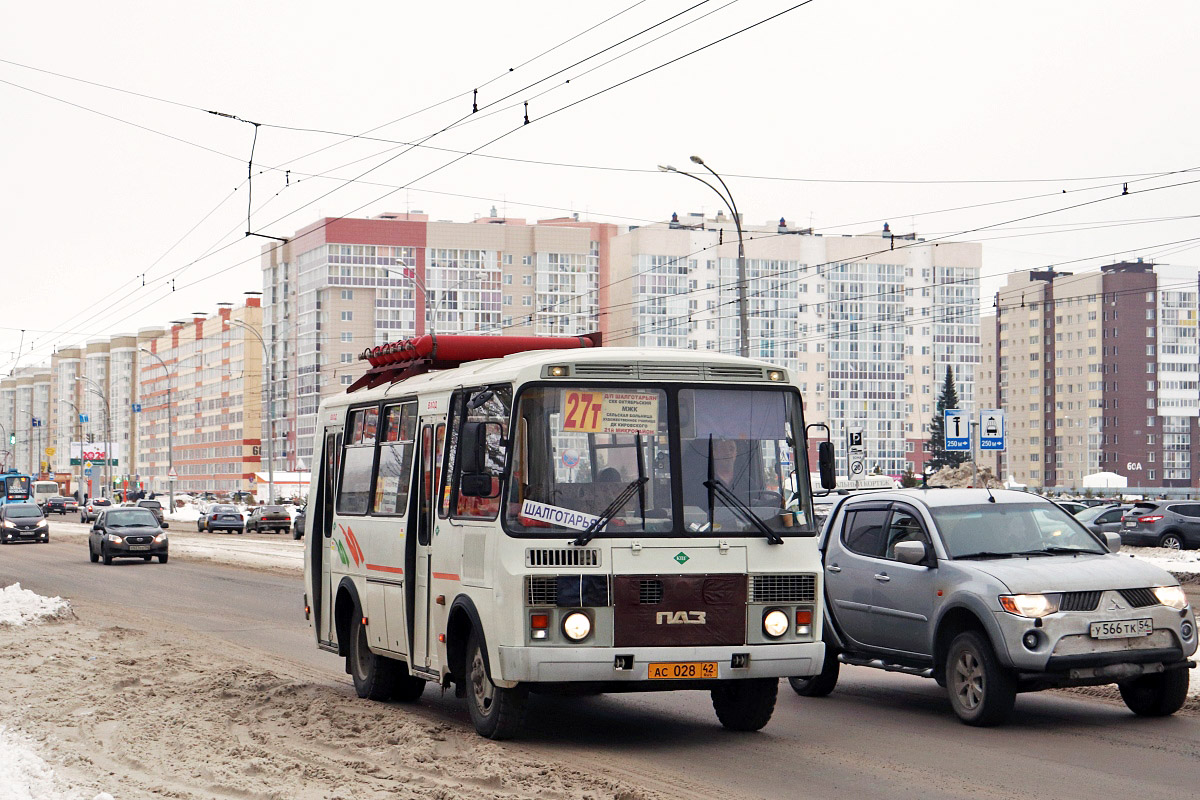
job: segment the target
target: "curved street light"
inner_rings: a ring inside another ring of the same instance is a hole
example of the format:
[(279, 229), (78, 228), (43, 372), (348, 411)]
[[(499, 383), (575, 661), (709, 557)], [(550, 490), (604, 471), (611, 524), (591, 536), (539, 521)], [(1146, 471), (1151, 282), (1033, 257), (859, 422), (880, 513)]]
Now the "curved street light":
[(723, 188), (724, 192), (705, 179), (692, 173), (667, 165), (658, 165), (659, 171), (671, 172), (687, 176), (704, 184), (717, 194), (730, 212), (735, 223), (738, 240), (737, 280), (738, 284), (738, 310), (740, 334), (740, 355), (748, 358), (750, 354), (750, 340), (747, 301), (747, 282), (743, 232), (740, 221), (740, 216), (730, 190), (720, 175), (705, 163), (701, 157), (694, 155), (689, 160), (705, 169), (714, 176)]
[(486, 277), (486, 271), (481, 269), (465, 276), (444, 289), (435, 290), (435, 296), (431, 302), (430, 293), (424, 281), (418, 275), (415, 268), (406, 267), (402, 270), (394, 269), (387, 267), (379, 267), (386, 272), (397, 274), (412, 280), (415, 286), (420, 289), (429, 308), (429, 333), (432, 335), (436, 333), (436, 316), (439, 304), (449, 292), (456, 290), (463, 284), (470, 280), (476, 280), (483, 281)]
[(262, 336), (254, 327), (241, 320), (230, 318), (226, 321), (232, 325), (236, 325), (252, 334), (259, 342), (262, 347), (268, 382), (268, 407), (267, 411), (268, 439), (267, 445), (268, 455), (268, 477), (269, 483), (267, 504), (273, 503), (275, 498), (274, 485), (274, 451), (273, 446), (275, 437), (273, 400), (275, 387), (274, 378), (273, 360)]
[[(101, 496), (106, 496), (112, 491), (111, 468), (111, 414), (109, 402), (99, 383), (85, 376), (76, 376), (76, 382), (86, 382), (90, 386), (89, 391), (100, 397), (103, 402), (105, 410), (105, 478), (106, 484), (105, 493)], [(81, 464), (83, 459), (81, 450)]]
[(175, 479), (170, 476), (173, 471), (173, 426), (172, 421), (173, 413), (171, 395), (171, 389), (172, 373), (160, 356), (147, 348), (139, 348), (139, 351), (152, 357), (157, 361), (164, 371), (167, 382), (167, 397), (166, 412), (168, 428), (168, 479), (169, 507), (172, 513), (175, 511), (174, 496)]

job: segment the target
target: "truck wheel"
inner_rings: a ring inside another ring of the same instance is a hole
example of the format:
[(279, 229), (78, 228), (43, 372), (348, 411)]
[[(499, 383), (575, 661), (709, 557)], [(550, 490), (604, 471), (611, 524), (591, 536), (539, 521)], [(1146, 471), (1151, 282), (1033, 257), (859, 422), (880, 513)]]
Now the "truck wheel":
[(798, 695), (806, 697), (824, 697), (829, 695), (834, 689), (839, 678), (840, 666), (836, 651), (826, 644), (824, 660), (820, 674), (806, 678), (800, 677), (789, 677), (788, 681), (792, 688)]
[(1012, 676), (998, 661), (991, 646), (981, 633), (974, 631), (967, 631), (958, 635), (950, 645), (945, 669), (951, 706), (962, 721), (972, 726), (991, 726), (1005, 722), (1015, 704), (1016, 686)]
[(1123, 700), (1129, 709), (1138, 715), (1152, 717), (1168, 716), (1179, 710), (1186, 702), (1189, 683), (1189, 671), (1185, 669), (1173, 669), (1160, 674), (1148, 675), (1118, 685)]
[(1160, 538), (1158, 547), (1176, 550), (1180, 550), (1184, 549), (1184, 545), (1182, 537), (1177, 533), (1172, 531), (1163, 534)]
[(385, 701), (391, 698), (395, 682), (395, 664), (391, 660), (371, 652), (368, 645), (366, 626), (362, 624), (361, 611), (353, 620), (351, 626), (349, 653), (347, 657), (347, 665), (358, 697), (381, 701)]
[(764, 727), (772, 716), (778, 694), (778, 678), (762, 678), (760, 679), (742, 679), (721, 681), (711, 692), (712, 701), (717, 717), (726, 729), (738, 731), (757, 731)]
[(528, 694), (522, 687), (504, 688), (496, 686), (492, 681), (484, 655), (484, 641), (479, 632), (473, 629), (469, 636), (464, 671), (468, 709), (477, 733), (489, 739), (500, 740), (511, 738), (519, 732), (523, 724)]

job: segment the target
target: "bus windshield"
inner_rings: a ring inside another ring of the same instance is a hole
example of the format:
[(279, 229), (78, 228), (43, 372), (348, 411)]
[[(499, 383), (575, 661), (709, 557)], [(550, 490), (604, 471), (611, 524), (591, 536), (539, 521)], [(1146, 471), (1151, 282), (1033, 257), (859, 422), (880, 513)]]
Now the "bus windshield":
[(790, 391), (733, 387), (670, 390), (624, 387), (577, 387), (556, 385), (531, 388), (521, 394), (515, 419), (514, 451), (505, 522), (512, 533), (535, 535), (589, 530), (600, 520), (596, 535), (760, 535), (769, 529), (773, 536), (810, 528), (807, 473), (797, 480), (796, 465), (803, 463), (799, 396)]

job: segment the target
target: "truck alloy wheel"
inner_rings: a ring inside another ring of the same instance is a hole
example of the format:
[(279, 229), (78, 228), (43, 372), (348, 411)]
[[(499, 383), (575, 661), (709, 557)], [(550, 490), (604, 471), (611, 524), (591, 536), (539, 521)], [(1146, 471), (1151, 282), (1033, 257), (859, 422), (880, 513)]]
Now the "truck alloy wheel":
[(983, 635), (975, 631), (968, 631), (958, 635), (950, 645), (945, 668), (950, 701), (955, 712), (964, 723), (976, 726), (990, 726), (1005, 722), (1015, 703), (1016, 689), (1014, 679), (998, 662), (990, 645)]

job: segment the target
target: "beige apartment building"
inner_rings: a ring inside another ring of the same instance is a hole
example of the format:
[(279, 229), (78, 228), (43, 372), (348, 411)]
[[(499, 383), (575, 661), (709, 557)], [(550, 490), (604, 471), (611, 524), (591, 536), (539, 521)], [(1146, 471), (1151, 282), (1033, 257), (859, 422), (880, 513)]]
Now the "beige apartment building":
[(1200, 458), (1191, 451), (1200, 433), (1200, 349), (1197, 342), (1197, 318), (1200, 314), (1200, 272), (1196, 268), (1133, 262), (1108, 265), (1098, 271), (1075, 274), (1045, 270), (1012, 275), (996, 297), (996, 313), (982, 320), (986, 389), (980, 389), (985, 401), (1005, 410), (1008, 428), (1007, 452), (984, 460), (1019, 483), (1039, 488), (1080, 489), (1085, 475), (1110, 471), (1126, 478), (1130, 486), (1176, 488), (1200, 486)]

